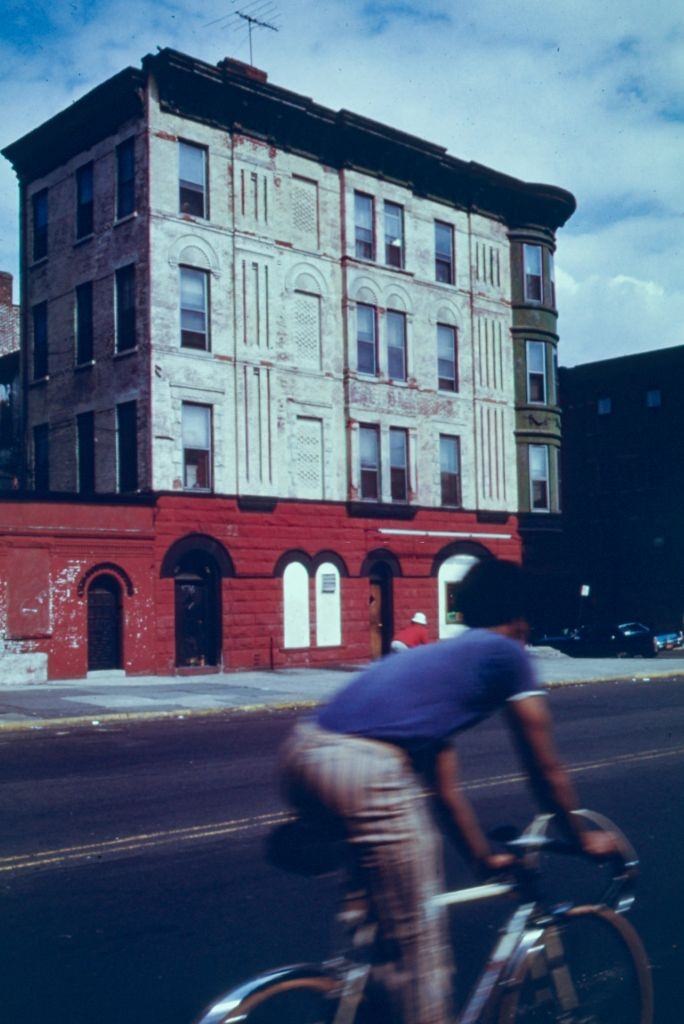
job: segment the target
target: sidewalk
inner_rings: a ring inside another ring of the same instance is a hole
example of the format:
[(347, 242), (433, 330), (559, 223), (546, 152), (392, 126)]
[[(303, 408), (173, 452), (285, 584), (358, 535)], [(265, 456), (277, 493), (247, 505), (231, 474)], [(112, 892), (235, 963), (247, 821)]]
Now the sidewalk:
[[(0, 729), (39, 729), (51, 725), (99, 725), (108, 721), (218, 713), (233, 710), (239, 712), (311, 705), (323, 700), (348, 680), (356, 667), (333, 669), (293, 669), (172, 677), (146, 676), (127, 677), (120, 673), (95, 673), (84, 679), (55, 681), (27, 686), (0, 686)], [(684, 656), (653, 659), (573, 659), (546, 649), (538, 649), (532, 654), (541, 680), (548, 687), (584, 682), (630, 680), (635, 681), (684, 676)]]

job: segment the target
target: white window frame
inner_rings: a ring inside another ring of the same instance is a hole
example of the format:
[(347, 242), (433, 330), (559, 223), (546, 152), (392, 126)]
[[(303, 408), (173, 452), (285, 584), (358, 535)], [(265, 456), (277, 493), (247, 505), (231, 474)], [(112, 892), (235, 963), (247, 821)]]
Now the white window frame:
[[(544, 445), (530, 444), (528, 448), (529, 490), (530, 510), (536, 513), (547, 513), (551, 510), (550, 476), (549, 468), (550, 464), (549, 455), (549, 445)], [(545, 484), (546, 490), (546, 501), (544, 505), (539, 505), (535, 507), (535, 499), (534, 495), (535, 483), (541, 483)], [(544, 466), (541, 474), (538, 473), (536, 467), (533, 466), (534, 456), (537, 452), (543, 453)]]
[[(186, 140), (180, 139), (178, 153), (178, 207), (180, 215), (195, 217), (201, 219), (209, 219), (208, 159), (208, 151), (206, 146)], [(202, 156), (202, 184), (181, 177), (181, 166), (183, 149), (198, 151)], [(202, 212), (198, 213), (183, 209), (181, 194), (183, 188), (188, 191), (201, 195), (202, 201)]]
[[(536, 304), (542, 304), (544, 300), (543, 273), (543, 250), (542, 245), (523, 243), (523, 273), (524, 301)], [(530, 294), (531, 289), (528, 283), (528, 279), (538, 279), (539, 283), (539, 296)], [(538, 273), (536, 266), (537, 259), (538, 261)], [(535, 265), (532, 266), (533, 261)]]
[[(180, 327), (180, 342), (181, 348), (187, 351), (210, 351), (211, 347), (210, 340), (210, 284), (209, 273), (206, 269), (183, 265), (179, 269), (179, 305)], [(203, 299), (203, 306), (202, 310), (183, 305), (183, 284), (185, 275), (192, 275), (202, 281)], [(204, 324), (204, 331), (193, 331), (183, 326), (183, 316), (184, 312), (192, 314), (202, 313)], [(184, 333), (204, 336), (204, 345), (192, 345), (183, 342)]]
[[(535, 340), (526, 340), (526, 366), (527, 388), (527, 400), (529, 404), (542, 405), (546, 405), (548, 401), (548, 384), (546, 342)], [(542, 391), (542, 399), (532, 398), (532, 378), (541, 377)], [(539, 353), (541, 350), (541, 363), (542, 367), (541, 371), (533, 368), (531, 353), (535, 352)]]
[[(390, 478), (390, 497), (393, 504), (406, 504), (409, 500), (410, 483), (409, 478), (409, 433), (406, 428), (396, 427), (389, 427)], [(403, 471), (404, 477), (404, 495), (400, 497), (395, 497), (393, 493), (393, 470), (399, 470)], [(393, 452), (392, 441), (393, 437), (402, 437), (403, 441), (403, 465), (395, 464)]]
[[(371, 502), (380, 502), (382, 498), (381, 446), (380, 427), (376, 424), (363, 423), (359, 425), (359, 495), (361, 500)], [(376, 439), (376, 461), (374, 466), (367, 464), (366, 468), (370, 469), (376, 473), (376, 495), (372, 495), (368, 496), (363, 493), (363, 480), (364, 462), (363, 445), (362, 440), (364, 431), (373, 432)]]
[[(405, 313), (401, 311), (388, 309), (385, 315), (386, 353), (386, 365), (387, 375), (391, 380), (405, 382), (408, 376), (408, 355), (407, 332), (407, 318)], [(390, 350), (401, 351), (403, 366), (403, 373), (398, 375), (391, 372), (390, 361)], [(400, 325), (400, 344), (394, 344), (390, 342), (391, 334), (390, 325), (395, 323)]]
[[(375, 200), (372, 195), (356, 190), (354, 194), (354, 255), (358, 259), (374, 262), (376, 258), (375, 206)], [(370, 207), (370, 229), (360, 223), (359, 215), (361, 204), (361, 199), (365, 205), (366, 201)], [(370, 245), (370, 255), (359, 252), (359, 246), (367, 246)], [(359, 237), (359, 232), (365, 233), (370, 230), (370, 239), (363, 237)]]
[[(385, 265), (397, 269), (403, 269), (405, 261), (404, 222), (404, 209), (402, 205), (393, 201), (385, 200), (383, 206), (384, 238), (384, 251)], [(398, 217), (399, 229), (398, 236), (389, 230), (388, 221)], [(393, 252), (398, 253), (398, 262), (393, 262), (391, 257)]]
[[(181, 407), (181, 436), (183, 459), (183, 487), (185, 491), (206, 493), (210, 493), (213, 488), (213, 406), (201, 403), (183, 401)], [(207, 444), (199, 446), (186, 444), (186, 437), (184, 425), (184, 411), (189, 408), (200, 409), (206, 413)], [(205, 486), (188, 485), (187, 479), (188, 459), (188, 452), (206, 453), (206, 462), (207, 482)]]

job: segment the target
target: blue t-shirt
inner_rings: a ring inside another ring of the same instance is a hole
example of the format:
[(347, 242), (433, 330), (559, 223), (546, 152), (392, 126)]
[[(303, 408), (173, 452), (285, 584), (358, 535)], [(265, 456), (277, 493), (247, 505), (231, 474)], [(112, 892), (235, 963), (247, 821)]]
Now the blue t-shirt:
[(331, 731), (368, 737), (398, 744), (414, 755), (439, 748), (449, 736), (472, 726), (498, 709), (507, 701), (543, 692), (536, 681), (530, 657), (520, 643), (487, 629), (472, 629), (454, 638), (386, 657), (370, 666), (334, 695), (330, 702), (318, 711), (316, 719), (320, 726)]

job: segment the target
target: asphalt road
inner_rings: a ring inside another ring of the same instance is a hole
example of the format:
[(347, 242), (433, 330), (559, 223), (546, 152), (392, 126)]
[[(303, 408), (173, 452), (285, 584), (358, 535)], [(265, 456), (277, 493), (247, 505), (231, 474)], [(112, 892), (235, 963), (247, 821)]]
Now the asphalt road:
[[(336, 886), (330, 880), (314, 882), (282, 874), (265, 864), (261, 854), (264, 832), (283, 814), (275, 779), (275, 752), (294, 715), (271, 713), (155, 722), (0, 736), (0, 813), (4, 822), (0, 856), (0, 987), (4, 1021), (20, 1024), (189, 1024), (202, 1005), (222, 989), (267, 966), (319, 957), (327, 947)], [(679, 849), (683, 838), (680, 792), (684, 781), (684, 681), (571, 686), (551, 693), (561, 748), (586, 805), (618, 821), (637, 846), (643, 866), (639, 897), (631, 918), (641, 932), (653, 965), (657, 1002), (657, 1024), (680, 1024), (679, 1001), (684, 964), (684, 900)], [(459, 740), (466, 783), (486, 825), (526, 823), (533, 810), (502, 722), (494, 718)], [(453, 918), (463, 992), (495, 932), (497, 910)], [(449, 883), (464, 884), (469, 875), (457, 856), (449, 855)]]

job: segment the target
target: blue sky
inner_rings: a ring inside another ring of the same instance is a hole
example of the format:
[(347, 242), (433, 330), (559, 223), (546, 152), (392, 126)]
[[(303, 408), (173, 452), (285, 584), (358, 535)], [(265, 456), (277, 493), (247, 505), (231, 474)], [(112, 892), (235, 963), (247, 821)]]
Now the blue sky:
[[(478, 0), (477, 5), (450, 0), (271, 0), (207, 0), (201, 5), (184, 0), (79, 0), (21, 3), (7, 0), (0, 39), (3, 110), (0, 144), (11, 142), (115, 72), (161, 46), (171, 46), (212, 62), (226, 55), (249, 59), (246, 31), (234, 16), (235, 8), (278, 21), (279, 33), (260, 30), (254, 34), (254, 62), (269, 73), (270, 80), (335, 108), (347, 108), (446, 146), (455, 156), (475, 160), (524, 179), (561, 185), (576, 194), (579, 210), (558, 236), (557, 266), (562, 364), (570, 364), (684, 342), (684, 187), (684, 7), (661, 0), (554, 0)], [(17, 272), (17, 186), (12, 171), (4, 160), (0, 172), (0, 267)]]

